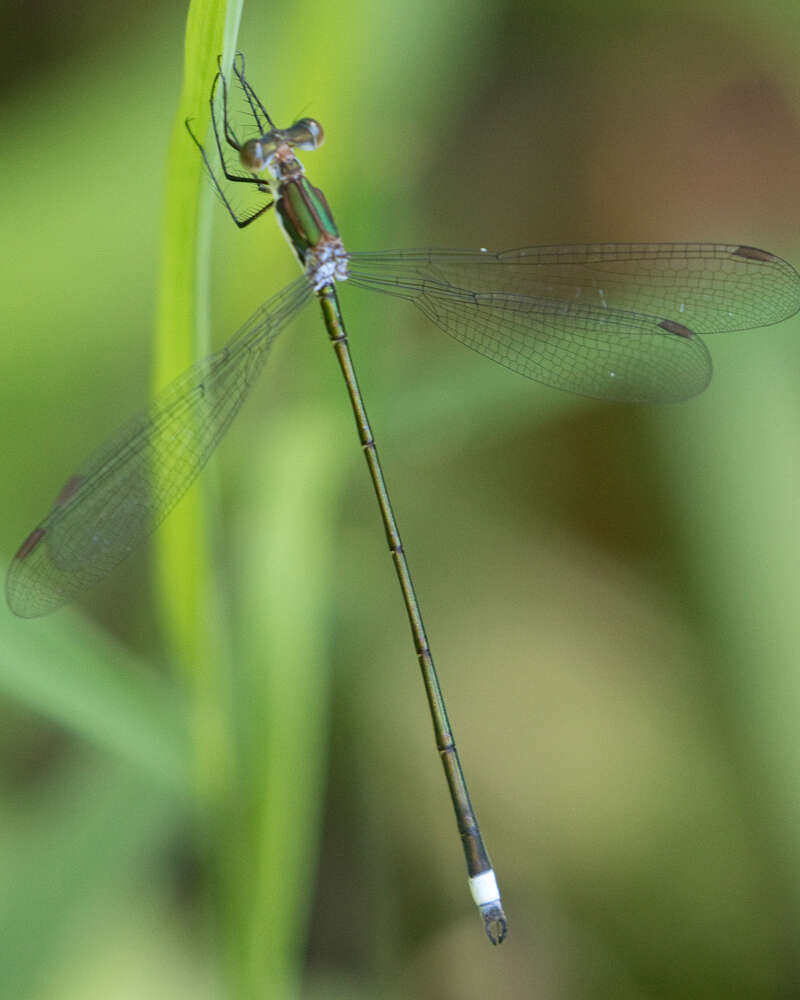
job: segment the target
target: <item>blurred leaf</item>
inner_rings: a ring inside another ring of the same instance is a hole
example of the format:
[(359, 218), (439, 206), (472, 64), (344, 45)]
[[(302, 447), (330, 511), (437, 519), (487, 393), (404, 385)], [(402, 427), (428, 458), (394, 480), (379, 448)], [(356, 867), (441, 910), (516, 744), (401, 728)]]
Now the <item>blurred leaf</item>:
[(170, 791), (154, 791), (151, 779), (115, 762), (80, 760), (74, 768), (62, 768), (57, 781), (51, 781), (38, 811), (30, 817), (29, 828), (18, 832), (11, 851), (7, 842), (1, 860), (3, 891), (0, 895), (0, 976), (5, 994), (10, 997), (33, 997), (52, 982), (53, 971), (71, 948), (85, 948), (84, 935), (89, 931), (101, 908), (117, 895), (120, 906), (133, 885), (153, 880), (153, 857), (164, 849), (165, 840), (174, 832), (180, 812)]
[(243, 921), (233, 946), (241, 955), (240, 995), (296, 996), (304, 941), (308, 931), (311, 896), (322, 816), (328, 738), (329, 638), (337, 578), (335, 558), (339, 542), (335, 514), (348, 464), (349, 442), (331, 442), (323, 454), (315, 445), (327, 435), (327, 414), (307, 405), (302, 414), (294, 414), (273, 427), (274, 437), (268, 460), (252, 464), (250, 502), (239, 511), (237, 527), (243, 555), (237, 605), (243, 623), (237, 647), (237, 673), (245, 701), (240, 706), (244, 793), (248, 820), (232, 831), (226, 850), (238, 873), (239, 912)]
[(69, 611), (35, 623), (13, 617), (4, 603), (0, 609), (0, 688), (7, 694), (81, 738), (114, 752), (178, 794), (186, 794), (188, 778), (188, 747), (182, 699), (172, 683), (153, 671), (102, 631)]

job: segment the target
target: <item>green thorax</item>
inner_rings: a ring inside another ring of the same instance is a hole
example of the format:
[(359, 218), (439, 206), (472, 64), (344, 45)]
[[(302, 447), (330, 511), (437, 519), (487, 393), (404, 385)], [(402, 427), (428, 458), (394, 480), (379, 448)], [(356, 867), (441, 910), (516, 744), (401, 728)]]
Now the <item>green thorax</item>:
[(301, 263), (305, 263), (308, 251), (317, 249), (323, 243), (339, 240), (339, 233), (326, 199), (322, 191), (314, 187), (303, 174), (282, 183), (276, 201), (276, 209), (284, 230)]

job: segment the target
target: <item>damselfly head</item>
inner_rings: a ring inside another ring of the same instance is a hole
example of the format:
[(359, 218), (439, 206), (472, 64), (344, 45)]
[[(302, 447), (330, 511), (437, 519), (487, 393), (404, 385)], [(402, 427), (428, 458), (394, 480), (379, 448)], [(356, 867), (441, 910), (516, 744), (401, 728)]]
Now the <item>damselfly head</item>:
[(250, 139), (240, 147), (240, 161), (243, 167), (252, 173), (258, 173), (270, 166), (271, 162), (277, 158), (289, 162), (293, 159), (292, 150), (297, 149), (306, 151), (318, 148), (324, 142), (324, 132), (321, 125), (315, 119), (303, 118), (287, 129), (275, 129), (258, 138)]

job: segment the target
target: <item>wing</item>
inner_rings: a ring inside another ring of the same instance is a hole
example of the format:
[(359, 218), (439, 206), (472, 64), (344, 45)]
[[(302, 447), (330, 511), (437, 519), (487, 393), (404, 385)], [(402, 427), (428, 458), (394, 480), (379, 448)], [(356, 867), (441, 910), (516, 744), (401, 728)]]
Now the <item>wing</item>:
[(349, 272), (354, 283), (410, 300), (449, 335), (514, 371), (551, 386), (594, 397), (631, 402), (667, 402), (684, 400), (704, 390), (711, 377), (711, 360), (699, 334), (747, 329), (779, 322), (800, 310), (800, 276), (785, 260), (753, 247), (716, 244), (602, 244), (537, 247), (499, 253), (462, 251), (397, 251), (349, 255)]
[(23, 617), (34, 617), (54, 610), (100, 579), (127, 556), (156, 528), (188, 490), (233, 420), (263, 366), (271, 344), (285, 324), (313, 295), (306, 277), (301, 277), (261, 307), (222, 349), (188, 369), (154, 398), (148, 409), (114, 434), (64, 485), (47, 517), (31, 532), (13, 558), (6, 579), (6, 596), (12, 611)]

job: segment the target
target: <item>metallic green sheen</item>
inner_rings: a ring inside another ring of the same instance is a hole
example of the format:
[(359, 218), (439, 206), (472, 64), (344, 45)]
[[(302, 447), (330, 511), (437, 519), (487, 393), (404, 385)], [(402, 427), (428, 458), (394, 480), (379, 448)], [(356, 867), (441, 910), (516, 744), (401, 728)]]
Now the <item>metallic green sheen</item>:
[(295, 248), (301, 255), (308, 249), (317, 247), (323, 237), (338, 237), (339, 233), (324, 195), (309, 182), (304, 176), (285, 185), (277, 207), (288, 235)]
[(307, 190), (310, 186), (304, 177), (298, 181), (287, 185), (284, 191), (284, 197), (285, 207), (292, 220), (299, 237), (305, 248), (314, 247), (319, 243), (322, 233), (318, 220), (309, 199)]
[(306, 178), (302, 178), (306, 187), (310, 202), (313, 206), (324, 231), (329, 237), (337, 237), (340, 235), (324, 194), (308, 182)]

